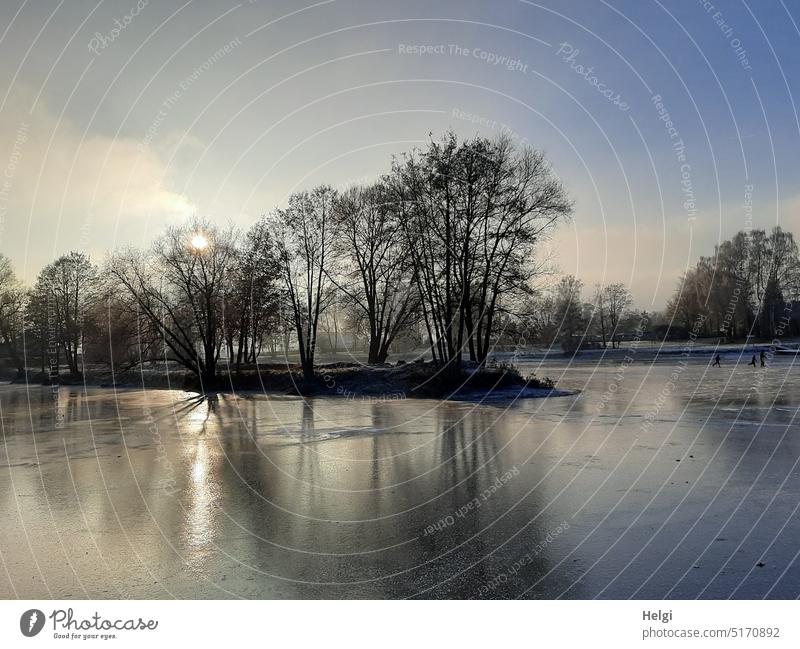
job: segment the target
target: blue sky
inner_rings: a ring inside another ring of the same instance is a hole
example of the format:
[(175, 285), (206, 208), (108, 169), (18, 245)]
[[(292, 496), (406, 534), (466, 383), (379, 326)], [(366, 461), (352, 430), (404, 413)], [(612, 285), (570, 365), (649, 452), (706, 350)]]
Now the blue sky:
[[(544, 150), (577, 204), (574, 219), (561, 227), (544, 251), (563, 272), (575, 273), (586, 283), (622, 281), (629, 284), (640, 307), (661, 309), (682, 271), (720, 240), (747, 226), (768, 228), (779, 223), (800, 233), (799, 136), (796, 89), (800, 70), (800, 3), (719, 1), (498, 2), (204, 2), (22, 2), (11, 0), (0, 7), (0, 89), (0, 162), (7, 182), (0, 188), (0, 247), (29, 282), (51, 257), (71, 249), (85, 249), (99, 259), (109, 247), (148, 241), (166, 225), (196, 213), (243, 227), (285, 200), (290, 191), (324, 181), (338, 186), (374, 178), (388, 168), (391, 156), (452, 128), (464, 136), (509, 131), (515, 138)], [(743, 204), (752, 197), (752, 213)]]

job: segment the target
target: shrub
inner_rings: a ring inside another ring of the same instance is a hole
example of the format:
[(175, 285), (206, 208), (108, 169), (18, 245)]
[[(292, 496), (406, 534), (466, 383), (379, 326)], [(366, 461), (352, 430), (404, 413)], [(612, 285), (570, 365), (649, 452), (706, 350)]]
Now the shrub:
[(540, 379), (532, 373), (525, 378), (525, 383), (526, 387), (540, 389), (553, 389), (555, 386), (554, 382), (551, 378), (547, 377)]

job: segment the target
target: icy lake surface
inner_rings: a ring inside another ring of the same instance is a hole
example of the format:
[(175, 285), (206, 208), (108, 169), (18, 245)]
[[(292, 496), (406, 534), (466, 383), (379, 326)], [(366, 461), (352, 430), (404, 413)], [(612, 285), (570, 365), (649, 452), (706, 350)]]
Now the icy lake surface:
[(678, 357), (653, 363), (555, 363), (524, 366), (580, 393), (565, 397), (479, 403), (392, 399), (387, 401), (224, 394), (208, 400), (182, 391), (61, 387), (56, 399), (48, 386), (0, 385), (3, 442), (0, 446), (0, 596), (7, 598), (269, 598), (436, 597), (609, 598), (794, 598), (800, 596), (800, 425), (800, 367), (782, 358), (763, 371), (746, 366), (724, 358), (722, 368), (710, 368), (706, 357), (681, 365)]

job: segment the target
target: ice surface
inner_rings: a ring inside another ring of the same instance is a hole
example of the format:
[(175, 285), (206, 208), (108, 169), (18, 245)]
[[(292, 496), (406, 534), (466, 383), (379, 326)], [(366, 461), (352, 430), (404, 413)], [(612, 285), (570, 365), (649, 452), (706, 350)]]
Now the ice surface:
[(791, 359), (778, 359), (764, 372), (726, 358), (722, 368), (709, 368), (708, 358), (687, 361), (678, 357), (654, 362), (528, 363), (523, 367), (580, 393), (559, 398), (490, 400), (484, 403), (294, 397), (220, 394), (209, 399), (181, 391), (61, 387), (56, 402), (49, 387), (0, 385), (3, 442), (0, 446), (0, 596), (29, 598), (180, 597), (537, 597), (541, 598), (796, 597), (800, 594), (797, 556), (800, 551), (800, 430), (796, 418), (800, 400), (800, 371)]

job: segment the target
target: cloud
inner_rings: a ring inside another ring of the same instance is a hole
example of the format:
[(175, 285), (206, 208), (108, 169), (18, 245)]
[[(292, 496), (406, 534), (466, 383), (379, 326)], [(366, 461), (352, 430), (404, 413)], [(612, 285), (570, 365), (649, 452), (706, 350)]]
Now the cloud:
[[(85, 133), (68, 117), (61, 118), (40, 101), (32, 113), (27, 112), (34, 94), (23, 89), (15, 93), (6, 106), (0, 125), (0, 142), (6, 161), (13, 161), (13, 170), (1, 198), (4, 218), (0, 230), (0, 243), (26, 281), (31, 281), (42, 266), (58, 255), (73, 249), (83, 249), (97, 257), (120, 242), (141, 241), (146, 231), (160, 230), (164, 222), (187, 218), (196, 208), (188, 197), (170, 187), (171, 172), (159, 150), (144, 146), (134, 138)], [(1, 158), (0, 165), (9, 169)]]

